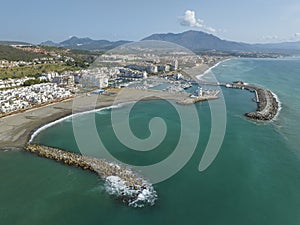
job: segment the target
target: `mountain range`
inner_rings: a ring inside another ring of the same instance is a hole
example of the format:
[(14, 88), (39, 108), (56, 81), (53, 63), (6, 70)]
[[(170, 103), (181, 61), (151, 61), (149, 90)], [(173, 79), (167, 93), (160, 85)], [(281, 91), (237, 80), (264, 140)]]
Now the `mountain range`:
[(199, 31), (189, 31), (177, 34), (172, 33), (162, 34), (154, 34), (141, 40), (147, 40), (151, 40), (171, 42), (177, 44), (193, 51), (213, 50), (224, 51), (243, 51), (247, 50), (248, 51), (251, 47), (251, 45), (244, 43), (234, 42), (230, 41), (222, 40), (214, 35)]
[[(300, 54), (300, 42), (285, 42), (281, 43), (259, 44), (250, 44), (241, 42), (229, 41), (221, 39), (217, 36), (200, 31), (195, 31), (191, 30), (181, 33), (176, 33), (154, 34), (142, 39), (142, 41), (151, 40), (171, 42), (179, 45), (191, 50), (195, 52), (208, 51), (238, 52), (251, 52), (270, 53), (293, 54)], [(50, 41), (43, 42), (39, 45), (46, 46), (51, 46), (74, 49), (87, 50), (94, 50), (105, 51), (110, 50), (119, 46), (125, 44), (131, 43), (131, 41), (126, 41), (122, 40), (120, 41), (96, 40), (87, 37), (85, 38), (80, 38), (73, 36), (68, 39), (59, 43), (57, 43)], [(13, 42), (8, 42), (5, 44), (11, 43), (15, 43)]]
[(199, 31), (192, 31), (192, 30), (177, 34), (172, 33), (164, 34), (154, 34), (141, 40), (152, 40), (172, 42), (187, 48), (195, 52), (203, 51), (208, 50), (225, 51), (234, 52), (252, 52), (273, 53), (296, 54), (300, 54), (300, 42), (286, 42), (282, 43), (262, 44), (250, 44), (246, 43), (223, 40), (211, 34)]
[(79, 38), (75, 36), (72, 36), (72, 37), (66, 40), (59, 43), (57, 43), (50, 41), (43, 42), (39, 45), (47, 46), (51, 46), (67, 48), (85, 50), (97, 50), (106, 51), (114, 48), (121, 45), (126, 44), (131, 42), (129, 41), (118, 41), (114, 42), (106, 40), (93, 40), (89, 38)]

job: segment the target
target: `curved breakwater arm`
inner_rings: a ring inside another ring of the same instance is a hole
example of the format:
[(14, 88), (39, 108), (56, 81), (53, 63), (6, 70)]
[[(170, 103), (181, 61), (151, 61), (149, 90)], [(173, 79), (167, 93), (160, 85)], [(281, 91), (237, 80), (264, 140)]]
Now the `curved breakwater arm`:
[(257, 110), (254, 112), (245, 113), (245, 116), (252, 119), (260, 121), (269, 121), (274, 119), (278, 113), (280, 109), (280, 104), (277, 99), (274, 93), (267, 89), (258, 86), (242, 84), (236, 84), (234, 83), (230, 85), (230, 87), (235, 88), (245, 89), (255, 93), (255, 95), (257, 106)]

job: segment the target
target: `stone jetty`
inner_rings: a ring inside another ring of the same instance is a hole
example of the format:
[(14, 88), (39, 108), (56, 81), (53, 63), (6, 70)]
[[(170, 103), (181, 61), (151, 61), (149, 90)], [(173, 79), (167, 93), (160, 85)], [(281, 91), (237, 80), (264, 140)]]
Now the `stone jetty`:
[(245, 116), (252, 119), (260, 121), (269, 121), (273, 119), (277, 115), (279, 108), (279, 103), (276, 98), (275, 96), (270, 90), (257, 86), (246, 84), (240, 81), (229, 85), (229, 87), (236, 88), (245, 89), (255, 93), (255, 97), (257, 104), (257, 110), (254, 112), (245, 113)]
[(81, 168), (85, 170), (89, 170), (98, 174), (104, 179), (105, 183), (105, 187), (108, 193), (115, 196), (119, 199), (130, 206), (135, 207), (142, 207), (148, 205), (154, 205), (157, 195), (151, 183), (150, 183), (139, 175), (135, 173), (130, 169), (121, 165), (104, 160), (81, 155), (66, 151), (50, 147), (32, 144), (27, 144), (24, 149), (29, 152), (34, 153), (42, 157), (58, 161), (68, 165), (76, 166)]
[(177, 104), (182, 105), (190, 105), (194, 104), (198, 102), (202, 102), (211, 100), (215, 100), (219, 98), (218, 97), (217, 95), (213, 95), (209, 96), (203, 96), (192, 98), (191, 97), (184, 99), (181, 100), (176, 102)]

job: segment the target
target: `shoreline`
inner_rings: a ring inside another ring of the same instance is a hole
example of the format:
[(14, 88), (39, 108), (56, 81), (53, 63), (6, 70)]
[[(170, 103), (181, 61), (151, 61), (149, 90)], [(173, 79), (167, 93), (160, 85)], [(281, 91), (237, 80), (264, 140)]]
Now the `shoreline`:
[(132, 102), (123, 102), (125, 103), (120, 103), (116, 105), (104, 106), (100, 108), (96, 108), (88, 111), (80, 112), (73, 114), (67, 115), (51, 122), (40, 126), (39, 128), (35, 129), (31, 135), (30, 136), (30, 140), (29, 138), (28, 144), (31, 144), (34, 139), (38, 134), (44, 130), (57, 124), (63, 121), (77, 116), (81, 116), (82, 115), (91, 113), (96, 112), (103, 110), (109, 109), (127, 104), (134, 103)]
[(196, 79), (198, 80), (202, 80), (200, 79), (207, 74), (212, 71), (212, 69), (216, 68), (217, 67), (223, 63), (229, 61), (233, 59), (234, 58), (228, 58), (223, 60), (222, 60), (218, 62), (214, 65), (205, 70), (204, 72), (199, 75), (196, 75)]
[[(79, 116), (91, 113), (114, 108), (120, 108), (125, 105), (135, 103), (138, 101), (129, 101), (127, 102), (123, 102), (116, 104), (114, 104), (93, 109), (86, 111), (74, 113), (65, 116), (46, 124), (42, 125), (33, 131), (31, 135), (30, 134), (30, 139), (28, 140), (28, 144), (31, 144), (34, 139), (38, 134), (44, 130), (57, 124), (65, 120)], [(217, 95), (220, 92), (216, 93), (216, 96), (197, 98), (185, 99), (175, 102), (180, 105), (189, 105), (194, 104), (198, 102), (205, 101), (214, 100), (218, 98)], [(152, 98), (154, 99), (148, 99), (145, 101), (150, 100), (158, 100), (160, 99), (156, 99)]]
[[(26, 144), (34, 138), (31, 138), (33, 134), (47, 128), (47, 127), (52, 126), (60, 121), (78, 114), (85, 113), (89, 113), (94, 110), (95, 111), (122, 104), (143, 100), (143, 101), (164, 99), (178, 101), (178, 102), (186, 100), (188, 98), (188, 93), (172, 93), (148, 90), (144, 91), (132, 89), (123, 89), (121, 90), (112, 90), (108, 91), (109, 95), (97, 95), (87, 96), (81, 95), (69, 100), (47, 105), (42, 107), (29, 110), (21, 113), (8, 116), (0, 119), (0, 151), (11, 149), (23, 149)], [(73, 114), (73, 105), (75, 101), (79, 104), (79, 111)], [(121, 99), (117, 99), (117, 97), (122, 91)]]

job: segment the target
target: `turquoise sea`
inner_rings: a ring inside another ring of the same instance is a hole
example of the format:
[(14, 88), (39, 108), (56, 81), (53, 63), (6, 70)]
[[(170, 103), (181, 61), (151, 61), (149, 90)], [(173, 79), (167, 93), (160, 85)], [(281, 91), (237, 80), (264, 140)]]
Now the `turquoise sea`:
[[(199, 173), (198, 166), (209, 138), (211, 120), (209, 103), (205, 102), (196, 105), (201, 125), (198, 144), (192, 157), (184, 167), (174, 176), (154, 186), (158, 193), (158, 200), (154, 206), (139, 209), (128, 207), (105, 192), (103, 182), (98, 176), (87, 171), (57, 163), (19, 150), (9, 151), (0, 151), (0, 224), (7, 225), (82, 225), (86, 224), (91, 225), (103, 224), (108, 225), (130, 224), (151, 225), (175, 224), (182, 225), (296, 225), (300, 224), (300, 125), (300, 58), (284, 58), (280, 59), (232, 59), (221, 64), (211, 71), (221, 83), (241, 80), (266, 87), (276, 93), (282, 103), (282, 110), (274, 122), (259, 123), (248, 120), (242, 114), (256, 109), (252, 93), (246, 91), (222, 88), (226, 103), (227, 115), (227, 126), (223, 144), (217, 157), (207, 170)], [(137, 103), (130, 114), (129, 120), (132, 131), (138, 138), (145, 138), (150, 135), (148, 127), (149, 122), (154, 116), (163, 118), (168, 128), (166, 138), (154, 151), (144, 152), (133, 151), (120, 143), (114, 134), (111, 123), (111, 108), (74, 118), (83, 126), (88, 117), (94, 117), (98, 132), (105, 146), (113, 156), (122, 161), (134, 165), (150, 165), (162, 160), (170, 155), (177, 144), (180, 136), (180, 122), (178, 114), (169, 102), (158, 100)], [(71, 118), (40, 132), (33, 142), (78, 152), (78, 148), (73, 132)], [(117, 110), (123, 111), (129, 105), (125, 105)], [(86, 143), (87, 148), (91, 148), (90, 143)]]

